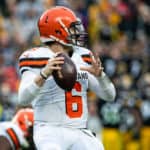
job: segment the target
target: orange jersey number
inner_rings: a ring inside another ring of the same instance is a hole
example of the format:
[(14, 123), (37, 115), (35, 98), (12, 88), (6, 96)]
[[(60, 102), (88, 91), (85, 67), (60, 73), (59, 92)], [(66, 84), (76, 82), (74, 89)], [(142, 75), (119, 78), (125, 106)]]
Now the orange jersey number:
[[(81, 117), (83, 111), (82, 104), (82, 97), (80, 96), (72, 96), (72, 92), (70, 91), (69, 91), (65, 93), (66, 97), (66, 111), (67, 115), (71, 118), (77, 118)], [(74, 89), (78, 92), (81, 92), (81, 84), (78, 82), (76, 82), (73, 89)]]

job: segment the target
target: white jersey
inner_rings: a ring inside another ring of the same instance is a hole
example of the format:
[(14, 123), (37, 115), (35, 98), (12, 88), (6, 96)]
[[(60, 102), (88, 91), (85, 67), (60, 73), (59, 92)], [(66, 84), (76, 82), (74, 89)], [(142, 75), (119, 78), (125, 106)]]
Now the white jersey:
[(28, 142), (26, 140), (23, 133), (19, 127), (15, 124), (11, 122), (1, 122), (0, 125), (0, 136), (3, 136), (7, 138), (11, 145), (13, 150), (20, 148), (21, 146), (26, 147), (28, 146)]
[[(95, 86), (98, 91), (97, 93), (102, 95), (103, 91), (101, 94), (102, 88), (97, 88), (99, 83), (94, 76), (85, 71), (81, 71), (80, 68), (82, 66), (89, 66), (91, 62), (90, 51), (84, 48), (76, 47), (73, 53), (71, 58), (76, 66), (77, 70), (77, 79), (74, 87), (71, 91), (67, 92), (60, 88), (56, 83), (52, 76), (49, 77), (36, 95), (32, 101), (32, 105), (34, 109), (34, 114), (35, 122), (47, 122), (51, 124), (51, 125), (55, 125), (74, 128), (86, 128), (88, 114), (87, 105), (87, 90), (90, 84), (94, 90)], [(35, 48), (24, 52), (21, 56), (19, 61), (20, 71), (22, 75), (21, 88), (25, 86), (34, 79), (35, 75), (40, 73), (40, 71), (46, 64), (48, 59), (54, 57), (55, 53), (48, 48), (44, 47), (38, 47), (40, 48)], [(24, 95), (28, 100), (28, 90), (27, 95), (24, 89)], [(24, 98), (22, 96), (20, 99)]]

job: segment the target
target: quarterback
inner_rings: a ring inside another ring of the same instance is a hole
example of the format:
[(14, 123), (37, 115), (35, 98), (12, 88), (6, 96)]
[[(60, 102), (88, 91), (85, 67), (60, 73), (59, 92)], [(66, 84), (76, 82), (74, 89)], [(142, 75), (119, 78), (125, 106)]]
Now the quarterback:
[[(38, 21), (38, 25), (41, 41), (46, 45), (42, 47), (37, 47), (26, 51), (20, 56), (19, 63), (20, 71), (22, 76), (19, 91), (19, 103), (23, 105), (32, 104), (34, 111), (34, 141), (38, 150), (103, 150), (103, 146), (87, 128), (87, 119), (88, 115), (87, 104), (87, 90), (90, 89), (96, 92), (99, 97), (107, 101), (113, 101), (115, 98), (115, 89), (113, 83), (109, 80), (107, 76), (103, 71), (99, 58), (94, 56), (91, 51), (83, 47), (85, 33), (83, 29), (83, 26), (74, 13), (69, 8), (58, 6), (60, 7), (54, 7), (44, 12)], [(64, 63), (64, 57), (56, 57), (58, 53), (64, 53), (68, 54), (76, 66), (77, 72), (77, 79), (72, 91), (66, 91), (60, 88), (56, 83), (52, 75), (53, 70), (61, 71), (60, 64)]]
[(21, 148), (27, 149), (31, 148), (29, 140), (33, 140), (28, 137), (32, 138), (32, 136), (30, 136), (31, 132), (30, 130), (33, 126), (33, 110), (28, 108), (25, 109), (20, 109), (16, 114), (12, 120), (13, 121), (1, 122), (0, 125), (0, 148), (3, 150), (17, 150)]

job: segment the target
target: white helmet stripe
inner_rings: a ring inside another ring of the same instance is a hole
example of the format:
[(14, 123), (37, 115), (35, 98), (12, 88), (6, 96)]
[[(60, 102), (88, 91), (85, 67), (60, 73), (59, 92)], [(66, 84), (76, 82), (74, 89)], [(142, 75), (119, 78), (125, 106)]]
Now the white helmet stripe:
[(63, 23), (61, 19), (58, 19), (58, 21), (63, 28), (64, 28), (67, 33), (68, 35), (69, 33), (69, 32), (67, 28), (64, 23)]

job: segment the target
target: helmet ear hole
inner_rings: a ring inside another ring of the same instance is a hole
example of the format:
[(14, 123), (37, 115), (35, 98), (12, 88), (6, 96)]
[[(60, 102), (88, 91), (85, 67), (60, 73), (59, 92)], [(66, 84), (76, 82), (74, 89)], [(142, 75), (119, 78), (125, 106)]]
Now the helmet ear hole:
[(21, 125), (25, 124), (21, 121), (19, 121), (19, 124)]
[(55, 31), (57, 35), (61, 35), (63, 33), (59, 30), (55, 30)]

